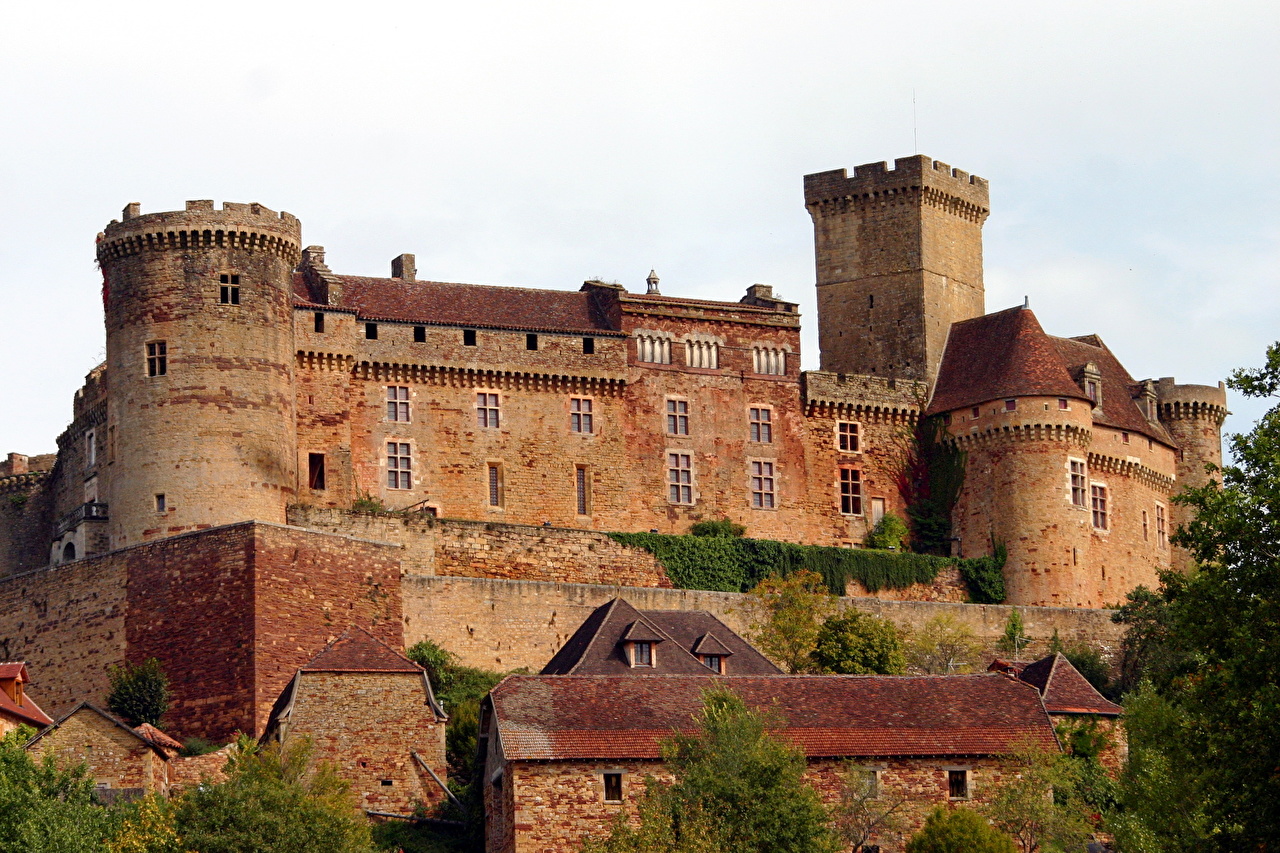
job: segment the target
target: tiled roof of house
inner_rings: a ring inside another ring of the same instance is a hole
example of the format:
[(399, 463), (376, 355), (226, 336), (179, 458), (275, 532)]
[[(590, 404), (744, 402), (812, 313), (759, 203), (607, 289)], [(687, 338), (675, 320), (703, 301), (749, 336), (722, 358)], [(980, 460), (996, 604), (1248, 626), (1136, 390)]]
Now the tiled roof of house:
[(1079, 376), (1088, 362), (1094, 362), (1101, 376), (1101, 401), (1093, 410), (1093, 419), (1096, 423), (1145, 435), (1167, 444), (1173, 444), (1172, 439), (1161, 424), (1149, 422), (1133, 399), (1140, 389), (1140, 384), (1134, 380), (1114, 355), (1095, 334), (1073, 338), (1051, 337), (1069, 371), (1075, 376)]
[[(1081, 675), (1064, 655), (1055, 653), (1029, 664), (1021, 665), (1009, 665), (1021, 680), (1035, 687), (1041, 693), (1047, 710), (1052, 714), (1091, 714), (1107, 716), (1119, 716), (1123, 711), (1122, 707), (1106, 699)], [(1004, 661), (995, 661), (991, 667), (995, 668)]]
[(419, 673), (423, 671), (421, 667), (375, 637), (363, 628), (352, 626), (339, 637), (330, 643), (310, 661), (299, 669), (304, 672), (398, 672)]
[[(749, 706), (776, 716), (781, 733), (813, 757), (930, 756), (1007, 754), (1027, 740), (1058, 750), (1056, 737), (1038, 692), (1031, 686), (997, 673), (961, 676), (742, 676), (712, 681), (742, 696)], [(709, 684), (706, 677), (676, 675), (639, 678), (610, 676), (509, 676), (491, 693), (490, 701), (504, 756), (511, 760), (649, 759), (660, 757), (660, 744), (676, 730), (692, 731)]]
[[(39, 706), (26, 691), (24, 686), (21, 706), (0, 687), (0, 713), (23, 723), (40, 728), (50, 725), (54, 722)], [(0, 667), (0, 681), (13, 681), (25, 685), (29, 680), (25, 662), (1, 662)]]
[(155, 745), (167, 750), (174, 751), (182, 749), (182, 744), (149, 723), (144, 723), (134, 728), (135, 732)]
[[(545, 675), (624, 675), (683, 674), (709, 676), (715, 674), (695, 656), (700, 653), (730, 656), (724, 667), (727, 675), (776, 675), (781, 671), (753, 647), (712, 615), (703, 611), (682, 611), (638, 610), (621, 598), (615, 598), (593, 611), (541, 672)], [(631, 668), (622, 644), (626, 640), (659, 641), (654, 654), (654, 666), (641, 669)], [(695, 648), (706, 635), (712, 635), (723, 651), (700, 651)]]
[[(470, 327), (597, 334), (619, 334), (592, 305), (591, 294), (581, 291), (560, 291), (512, 287), (354, 276), (335, 276), (341, 283), (341, 302), (335, 308), (354, 311), (360, 319)], [(299, 283), (294, 287), (301, 304), (311, 305), (305, 287)]]

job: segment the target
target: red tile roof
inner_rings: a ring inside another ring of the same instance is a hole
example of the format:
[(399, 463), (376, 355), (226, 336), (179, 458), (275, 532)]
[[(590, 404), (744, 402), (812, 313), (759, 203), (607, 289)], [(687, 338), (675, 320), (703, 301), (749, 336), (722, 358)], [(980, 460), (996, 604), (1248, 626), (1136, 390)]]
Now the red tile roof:
[(396, 672), (423, 673), (423, 668), (376, 638), (363, 628), (352, 626), (299, 670), (303, 672)]
[(1049, 714), (1091, 714), (1105, 716), (1119, 716), (1123, 711), (1122, 707), (1104, 698), (1062, 654), (1057, 653), (1021, 667), (1018, 677), (1039, 690)]
[[(695, 648), (703, 636), (713, 634), (725, 651), (711, 653), (733, 656), (726, 669), (728, 675), (771, 675), (780, 673), (779, 669), (753, 647), (712, 615), (704, 611), (683, 611), (637, 610), (622, 598), (616, 598), (594, 610), (541, 672), (545, 675), (628, 675), (679, 674), (710, 676), (715, 674), (697, 658)], [(625, 639), (657, 640), (662, 642), (655, 652), (654, 666), (638, 671), (630, 666), (621, 644)]]
[[(11, 697), (5, 687), (0, 686), (0, 715), (4, 715), (23, 723), (40, 728), (50, 725), (54, 722), (39, 706), (23, 686), (21, 706)], [(24, 662), (0, 662), (0, 680), (24, 685), (30, 680)], [(12, 683), (7, 689), (13, 690)]]
[(182, 749), (182, 744), (149, 723), (144, 723), (133, 729), (137, 734), (154, 745), (170, 751), (177, 751)]
[(1094, 362), (1101, 376), (1101, 401), (1093, 410), (1093, 419), (1095, 423), (1135, 432), (1170, 445), (1174, 442), (1162, 425), (1150, 423), (1133, 398), (1140, 392), (1140, 387), (1105, 344), (1095, 335), (1072, 338), (1049, 338), (1058, 350), (1064, 363), (1073, 376), (1079, 376), (1087, 362)]
[[(375, 321), (379, 320), (466, 327), (565, 332), (598, 335), (619, 334), (593, 306), (590, 293), (427, 281), (412, 281), (352, 276), (335, 276), (341, 283), (341, 302), (336, 306), (322, 306), (354, 311), (360, 319)], [(297, 296), (303, 305), (311, 306), (303, 286)]]
[[(749, 706), (778, 716), (782, 734), (804, 749), (808, 757), (991, 755), (1008, 753), (1027, 740), (1058, 750), (1057, 739), (1037, 690), (998, 673), (963, 676), (741, 676), (713, 681), (741, 695)], [(692, 731), (708, 685), (707, 677), (658, 675), (646, 677), (588, 676), (509, 676), (489, 696), (504, 755), (511, 760), (652, 759), (660, 757), (660, 744), (676, 730)]]

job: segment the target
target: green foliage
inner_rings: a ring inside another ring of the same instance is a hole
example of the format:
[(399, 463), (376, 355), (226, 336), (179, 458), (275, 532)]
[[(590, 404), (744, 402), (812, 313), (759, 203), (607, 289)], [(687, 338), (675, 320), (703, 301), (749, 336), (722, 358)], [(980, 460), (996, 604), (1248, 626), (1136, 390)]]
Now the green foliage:
[(894, 513), (886, 513), (867, 536), (865, 542), (866, 547), (870, 549), (887, 550), (901, 550), (909, 534), (909, 530), (905, 522)]
[(745, 526), (733, 522), (727, 519), (701, 521), (693, 524), (690, 529), (690, 535), (698, 537), (726, 537), (730, 538), (743, 536), (746, 530)]
[(956, 561), (968, 589), (971, 601), (980, 604), (1000, 604), (1005, 600), (1006, 590), (1003, 571), (1007, 558), (1007, 548), (1003, 542), (996, 542), (992, 540), (992, 555), (981, 557), (960, 559)]
[(183, 853), (186, 849), (182, 844), (176, 826), (175, 803), (157, 794), (153, 794), (122, 807), (123, 820), (118, 830), (105, 846), (106, 853)]
[(212, 753), (220, 749), (222, 745), (212, 741), (199, 737), (193, 737), (184, 741), (179, 754), (183, 756), (198, 756)]
[(1012, 837), (1024, 853), (1035, 853), (1040, 850), (1073, 853), (1084, 848), (1091, 830), (1088, 818), (1091, 812), (1079, 793), (1080, 780), (1077, 762), (1061, 753), (1028, 743), (1017, 749), (1012, 759), (1013, 766), (1007, 769), (984, 810), (994, 825)]
[(828, 816), (816, 792), (802, 781), (807, 762), (799, 749), (768, 734), (769, 721), (748, 709), (740, 697), (722, 689), (707, 692), (697, 734), (677, 734), (663, 746), (663, 759), (675, 778), (669, 786), (650, 781), (639, 805), (639, 825), (630, 827), (624, 814), (613, 824), (609, 837), (588, 842), (583, 851), (598, 853), (707, 853), (730, 850), (741, 853), (833, 853), (839, 848), (827, 824)]
[(351, 510), (356, 512), (373, 513), (383, 513), (387, 512), (387, 508), (381, 498), (366, 492), (359, 495), (352, 503)]
[(398, 851), (405, 853), (477, 853), (483, 848), (458, 832), (452, 832), (432, 826), (396, 821), (372, 825), (371, 831), (375, 847), (381, 850)]
[(171, 696), (168, 686), (168, 680), (156, 658), (149, 658), (142, 665), (135, 666), (126, 661), (122, 665), (108, 667), (108, 675), (111, 688), (106, 700), (108, 709), (134, 726), (146, 723), (158, 726), (163, 715), (168, 711)]
[(1025, 636), (1025, 630), (1021, 615), (1017, 608), (1012, 608), (1010, 614), (1007, 619), (1003, 633), (996, 645), (998, 650), (1012, 656), (1017, 659), (1020, 654), (1028, 645), (1028, 640)]
[(187, 790), (176, 805), (176, 823), (184, 848), (205, 853), (366, 853), (373, 849), (367, 821), (351, 805), (346, 784), (339, 780), (331, 766), (312, 761), (312, 744), (301, 738), (282, 750), (277, 743), (259, 748), (251, 738), (242, 737), (237, 754), (228, 762), (226, 781), (214, 784), (203, 784)]
[(930, 417), (919, 420), (914, 432), (904, 437), (902, 443), (902, 461), (895, 475), (900, 492), (906, 501), (913, 547), (919, 552), (943, 555), (950, 554), (952, 531), (952, 513), (964, 482), (966, 456), (949, 437), (946, 427), (941, 417)]
[(812, 655), (817, 646), (821, 620), (834, 611), (835, 600), (817, 573), (802, 570), (783, 578), (767, 578), (752, 590), (746, 602), (750, 622), (749, 631), (751, 639), (759, 650), (789, 673), (811, 672), (817, 668)]
[(907, 662), (900, 633), (894, 625), (887, 620), (851, 609), (840, 615), (827, 618), (819, 628), (811, 658), (820, 672), (842, 674), (870, 674), (899, 675), (905, 672)]
[(1113, 744), (1113, 739), (1109, 733), (1101, 727), (1096, 717), (1086, 716), (1062, 721), (1054, 727), (1059, 740), (1068, 755), (1083, 759), (1096, 759)]
[(24, 508), (29, 499), (29, 495), (25, 493), (19, 493), (8, 496), (8, 502), (15, 508), (20, 510)]
[(893, 791), (880, 790), (875, 772), (847, 764), (841, 771), (840, 799), (833, 809), (832, 817), (835, 831), (845, 848), (860, 853), (873, 838), (880, 841), (899, 841), (904, 824), (904, 810), (910, 799)]
[(842, 595), (850, 581), (858, 581), (870, 592), (886, 589), (903, 589), (915, 584), (930, 584), (951, 560), (918, 554), (793, 544), (769, 540), (716, 536), (679, 536), (645, 533), (611, 533), (611, 537), (622, 544), (647, 550), (659, 558), (676, 587), (745, 593), (769, 576), (785, 576), (804, 570), (816, 572), (822, 576), (831, 592)]
[(452, 679), (452, 671), (458, 664), (457, 656), (427, 638), (415, 644), (406, 651), (406, 657), (423, 667), (427, 672), (432, 685), (438, 693), (446, 689), (445, 681)]
[(1181, 596), (1188, 580), (1179, 573), (1169, 572), (1160, 575), (1161, 587), (1156, 593), (1142, 585), (1129, 592), (1125, 603), (1112, 616), (1113, 621), (1127, 626), (1121, 645), (1121, 654), (1116, 691), (1125, 694), (1135, 689), (1144, 679), (1161, 689), (1168, 688), (1176, 678), (1186, 675), (1189, 663), (1175, 645), (1173, 619), (1170, 602)]
[(982, 816), (972, 810), (964, 808), (946, 809), (940, 805), (930, 812), (922, 829), (909, 840), (906, 846), (906, 853), (1016, 853), (1016, 848), (1009, 836), (990, 826)]
[(913, 670), (923, 674), (945, 675), (966, 673), (972, 671), (976, 663), (980, 661), (984, 649), (971, 628), (949, 615), (944, 614), (932, 618), (917, 632), (910, 637), (906, 650), (909, 665)]
[(97, 853), (114, 833), (118, 822), (116, 813), (95, 803), (93, 781), (87, 777), (82, 766), (59, 770), (50, 755), (37, 764), (21, 746), (35, 733), (28, 727), (21, 727), (0, 739), (0, 853), (27, 853), (31, 851), (50, 851), (54, 853)]
[(449, 768), (449, 779), (464, 788), (472, 778), (479, 734), (479, 708), (481, 700), (503, 678), (504, 674), (461, 665), (455, 655), (429, 639), (418, 642), (407, 650), (406, 656), (426, 669), (437, 698), (450, 717), (446, 730), (446, 756)]

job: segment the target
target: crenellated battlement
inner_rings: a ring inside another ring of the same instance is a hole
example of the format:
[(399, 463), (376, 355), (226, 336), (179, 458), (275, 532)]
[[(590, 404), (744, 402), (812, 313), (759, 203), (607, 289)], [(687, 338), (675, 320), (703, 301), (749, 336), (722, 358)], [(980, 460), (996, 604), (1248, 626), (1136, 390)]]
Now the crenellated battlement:
[(274, 253), (294, 265), (301, 255), (301, 223), (296, 217), (286, 212), (277, 212), (257, 203), (224, 202), (221, 210), (216, 210), (212, 200), (187, 201), (185, 210), (141, 214), (139, 203), (131, 203), (123, 209), (122, 220), (113, 220), (98, 237), (98, 261), (139, 254), (145, 251), (182, 250), (200, 248), (227, 248)]
[(1188, 384), (1176, 384), (1174, 377), (1163, 377), (1155, 384), (1160, 416), (1161, 420), (1180, 419), (1207, 419), (1219, 426), (1228, 414), (1225, 386), (1221, 382), (1216, 386)]
[(804, 179), (805, 205), (812, 209), (832, 206), (840, 210), (852, 204), (883, 203), (918, 196), (925, 202), (949, 210), (957, 215), (981, 222), (990, 213), (988, 180), (922, 155), (895, 159), (893, 169), (889, 169), (884, 161), (857, 166), (851, 176), (845, 168), (808, 175)]

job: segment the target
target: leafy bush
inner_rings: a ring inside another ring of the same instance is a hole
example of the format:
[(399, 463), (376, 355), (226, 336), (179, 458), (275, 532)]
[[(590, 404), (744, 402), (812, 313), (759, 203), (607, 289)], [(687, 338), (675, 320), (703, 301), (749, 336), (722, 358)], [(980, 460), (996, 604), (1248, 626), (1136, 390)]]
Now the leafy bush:
[(744, 535), (746, 529), (743, 525), (735, 523), (727, 519), (702, 521), (692, 524), (690, 530), (691, 535), (701, 537), (740, 537)]
[(381, 499), (368, 493), (362, 493), (352, 503), (351, 510), (356, 512), (377, 513), (382, 513), (387, 511), (385, 505)]
[(962, 577), (966, 583), (971, 601), (980, 604), (1000, 604), (1005, 600), (1006, 592), (1003, 569), (1007, 559), (1007, 549), (1004, 543), (992, 542), (992, 555), (984, 557), (958, 559), (957, 563)]
[(827, 619), (819, 629), (815, 648), (811, 656), (820, 671), (839, 674), (868, 674), (899, 675), (905, 672), (907, 662), (900, 633), (890, 621), (854, 610), (849, 610), (844, 613)]
[(193, 737), (184, 741), (179, 754), (183, 756), (197, 756), (209, 754), (220, 749), (222, 745), (204, 738), (198, 737)]
[(0, 851), (66, 851), (72, 853), (99, 851), (115, 829), (117, 814), (96, 804), (94, 797), (94, 783), (82, 766), (61, 770), (57, 768), (51, 755), (37, 764), (21, 745), (34, 734), (34, 730), (24, 726), (0, 738)]
[(910, 530), (904, 521), (892, 513), (886, 513), (867, 536), (865, 542), (866, 548), (882, 550), (901, 550)]
[(970, 809), (960, 808), (949, 810), (939, 806), (930, 813), (923, 828), (910, 839), (906, 846), (906, 853), (984, 853), (1017, 853), (1012, 840), (1009, 836), (991, 827), (983, 817)]
[(158, 726), (161, 719), (168, 710), (171, 696), (168, 686), (168, 680), (156, 658), (150, 658), (140, 665), (135, 666), (127, 662), (107, 668), (111, 687), (106, 701), (109, 710), (134, 726), (146, 723)]

